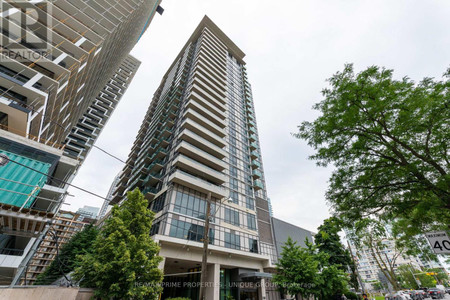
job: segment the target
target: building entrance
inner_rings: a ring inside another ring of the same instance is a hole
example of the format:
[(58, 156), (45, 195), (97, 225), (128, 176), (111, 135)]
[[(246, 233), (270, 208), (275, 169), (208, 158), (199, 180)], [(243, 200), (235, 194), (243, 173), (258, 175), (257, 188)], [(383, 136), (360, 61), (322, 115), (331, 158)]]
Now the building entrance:
[(258, 293), (257, 289), (253, 289), (249, 290), (250, 289), (240, 290), (240, 300), (258, 300)]

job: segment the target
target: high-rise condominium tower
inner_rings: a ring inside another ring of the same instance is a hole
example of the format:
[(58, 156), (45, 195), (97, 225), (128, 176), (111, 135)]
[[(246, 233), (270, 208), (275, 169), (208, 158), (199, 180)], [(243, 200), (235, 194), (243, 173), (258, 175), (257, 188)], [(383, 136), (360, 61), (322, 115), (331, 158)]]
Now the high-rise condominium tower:
[[(235, 299), (259, 298), (266, 297), (265, 286), (256, 284), (271, 274), (266, 273), (273, 265), (276, 254), (273, 243), (268, 204), (251, 89), (247, 77), (243, 53), (209, 18), (205, 16), (164, 76), (146, 114), (113, 197), (112, 203), (118, 203), (126, 196), (126, 192), (138, 188), (144, 193), (156, 215), (151, 234), (161, 245), (161, 254), (164, 258), (165, 281), (177, 283), (188, 282), (198, 282), (201, 259), (207, 194), (211, 194), (213, 201), (208, 262), (208, 282), (216, 283), (207, 287), (206, 299), (225, 299), (225, 295), (233, 295)], [(197, 299), (199, 288), (195, 284), (177, 288), (165, 288), (162, 298), (181, 296)], [(228, 283), (245, 284), (245, 287), (233, 285)]]
[(72, 129), (65, 142), (65, 147), (64, 151), (66, 155), (76, 158), (82, 161), (84, 160), (118, 104), (130, 84), (140, 65), (140, 61), (129, 54), (122, 62), (119, 67), (86, 111), (81, 117), (77, 123)]
[[(96, 114), (95, 99), (102, 89), (111, 87), (111, 79), (151, 21), (161, 0), (65, 0), (43, 1), (1, 0), (0, 5), (0, 241), (0, 285), (20, 282), (19, 278), (42, 237), (62, 203), (69, 184), (86, 153), (72, 156), (69, 147), (65, 150), (65, 142), (69, 134), (77, 135), (82, 131), (71, 131), (75, 126), (88, 124), (84, 120)], [(109, 112), (99, 118), (109, 117)]]

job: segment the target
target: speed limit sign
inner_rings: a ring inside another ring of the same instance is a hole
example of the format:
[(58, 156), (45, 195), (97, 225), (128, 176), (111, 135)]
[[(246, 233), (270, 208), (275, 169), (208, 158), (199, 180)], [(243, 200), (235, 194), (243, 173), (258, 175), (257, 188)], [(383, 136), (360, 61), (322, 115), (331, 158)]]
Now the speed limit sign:
[(437, 232), (430, 232), (425, 234), (435, 254), (450, 254), (450, 240), (446, 232), (444, 231), (441, 231)]

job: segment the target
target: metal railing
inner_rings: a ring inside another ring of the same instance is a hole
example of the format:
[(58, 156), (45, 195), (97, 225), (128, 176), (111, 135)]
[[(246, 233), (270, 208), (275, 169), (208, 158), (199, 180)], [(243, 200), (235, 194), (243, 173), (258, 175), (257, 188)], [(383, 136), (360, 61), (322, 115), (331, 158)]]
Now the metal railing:
[(22, 249), (4, 248), (0, 248), (0, 255), (7, 255), (18, 256), (22, 256), (24, 254), (24, 250)]

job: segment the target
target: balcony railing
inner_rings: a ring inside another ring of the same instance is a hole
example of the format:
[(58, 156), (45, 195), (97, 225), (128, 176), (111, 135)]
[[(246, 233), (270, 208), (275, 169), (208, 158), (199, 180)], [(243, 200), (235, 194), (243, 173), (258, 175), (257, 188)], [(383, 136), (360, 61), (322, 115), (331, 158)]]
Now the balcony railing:
[(254, 183), (254, 190), (256, 191), (262, 189), (263, 189), (263, 185), (261, 181), (259, 180), (255, 180)]
[(22, 249), (3, 248), (2, 248), (0, 248), (0, 255), (5, 255), (18, 256), (22, 256), (24, 254), (24, 250)]
[(227, 175), (222, 172), (216, 170), (204, 164), (203, 163), (191, 158), (186, 156), (182, 154), (178, 154), (176, 158), (180, 157), (181, 158), (185, 159), (195, 164), (197, 164), (209, 171), (218, 176), (224, 176)]
[(218, 164), (222, 164), (226, 162), (220, 159), (215, 156), (208, 153), (202, 149), (196, 146), (195, 146), (188, 142), (187, 141), (179, 140), (177, 144), (177, 146), (182, 143), (184, 143), (186, 146), (194, 148), (195, 150), (200, 152), (202, 156), (207, 158), (217, 163)]

